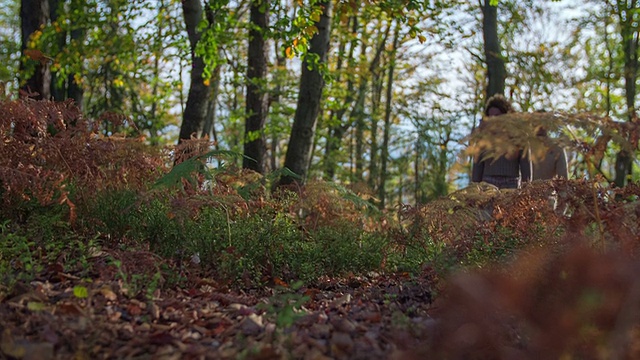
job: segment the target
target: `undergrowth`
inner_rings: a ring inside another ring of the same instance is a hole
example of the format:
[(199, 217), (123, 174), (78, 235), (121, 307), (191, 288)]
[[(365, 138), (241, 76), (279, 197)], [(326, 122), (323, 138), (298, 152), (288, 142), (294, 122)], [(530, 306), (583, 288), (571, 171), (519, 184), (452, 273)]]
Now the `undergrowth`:
[[(19, 282), (30, 282), (45, 272), (73, 272), (92, 277), (92, 266), (108, 254), (107, 268), (133, 296), (151, 297), (157, 288), (176, 285), (193, 277), (210, 277), (227, 286), (255, 287), (294, 284), (312, 284), (324, 276), (336, 277), (375, 272), (401, 272), (438, 281), (461, 269), (491, 269), (497, 264), (522, 261), (553, 267), (558, 258), (570, 269), (596, 267), (609, 276), (618, 276), (599, 259), (613, 260), (610, 254), (625, 254), (624, 263), (635, 264), (640, 230), (640, 187), (636, 183), (619, 190), (601, 179), (536, 181), (514, 191), (500, 191), (486, 184), (476, 184), (434, 201), (417, 206), (405, 206), (395, 211), (380, 211), (353, 192), (339, 185), (313, 181), (302, 187), (271, 192), (268, 187), (287, 170), (265, 176), (231, 166), (223, 159), (240, 155), (227, 152), (211, 152), (207, 140), (193, 140), (171, 149), (150, 148), (140, 139), (100, 136), (95, 121), (86, 120), (72, 103), (20, 100), (0, 103), (0, 187), (2, 206), (0, 213), (0, 295)], [(537, 308), (503, 288), (507, 283), (525, 290), (529, 285), (545, 293), (538, 276), (557, 276), (554, 272), (537, 275), (533, 268), (516, 267), (517, 281), (491, 273), (474, 290), (497, 294), (519, 311)], [(570, 274), (562, 287), (554, 277), (552, 289), (582, 285), (600, 286), (603, 292), (609, 290), (595, 274), (586, 280)], [(531, 341), (551, 341), (539, 334), (548, 329), (540, 324), (540, 332), (528, 334)], [(456, 307), (445, 307), (443, 311), (457, 325)], [(427, 351), (452, 352), (445, 341)], [(475, 294), (467, 295), (459, 306), (477, 310), (470, 302)], [(450, 293), (467, 290), (454, 281)], [(459, 328), (446, 328), (443, 333), (454, 337)], [(572, 258), (562, 257), (584, 247)], [(554, 312), (567, 309), (550, 304)], [(477, 329), (490, 325), (475, 322)], [(581, 301), (579, 294), (570, 301)]]

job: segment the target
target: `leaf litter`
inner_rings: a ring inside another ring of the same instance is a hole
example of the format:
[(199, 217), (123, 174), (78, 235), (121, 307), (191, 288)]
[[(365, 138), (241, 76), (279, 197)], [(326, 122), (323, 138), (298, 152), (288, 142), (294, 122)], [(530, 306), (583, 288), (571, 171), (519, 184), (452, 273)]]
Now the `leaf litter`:
[[(0, 303), (0, 358), (23, 359), (109, 359), (118, 358), (141, 359), (290, 359), (385, 359), (404, 345), (402, 337), (409, 335), (417, 338), (421, 333), (415, 329), (428, 323), (432, 283), (402, 275), (382, 275), (373, 273), (365, 277), (352, 276), (342, 279), (325, 278), (312, 287), (286, 288), (282, 286), (250, 290), (232, 290), (209, 279), (192, 280), (189, 286), (157, 290), (150, 296), (130, 297), (111, 265), (97, 259), (93, 264), (96, 276), (91, 281), (72, 274), (61, 274), (58, 267), (47, 267), (35, 282), (16, 284)], [(288, 306), (294, 299), (304, 299), (296, 307)]]

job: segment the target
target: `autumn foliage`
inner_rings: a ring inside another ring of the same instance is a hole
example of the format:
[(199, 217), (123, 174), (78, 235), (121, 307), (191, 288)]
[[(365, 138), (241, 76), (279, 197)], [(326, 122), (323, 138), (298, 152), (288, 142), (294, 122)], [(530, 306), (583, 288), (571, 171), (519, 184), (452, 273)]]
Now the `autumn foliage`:
[(142, 188), (162, 170), (165, 164), (143, 143), (142, 139), (121, 137), (117, 135), (103, 136), (99, 131), (103, 122), (109, 121), (116, 129), (123, 117), (106, 114), (103, 118), (89, 121), (71, 101), (59, 102), (23, 99), (1, 102), (0, 107), (0, 173), (4, 209), (11, 209), (25, 202), (34, 201), (43, 206), (59, 203), (69, 206), (71, 220), (75, 219), (74, 206), (68, 195), (72, 188), (76, 189), (74, 196), (78, 199), (93, 195), (97, 191), (108, 189)]
[[(11, 357), (54, 346), (60, 359), (79, 350), (77, 342), (94, 341), (86, 355), (108, 354), (125, 356), (141, 350), (157, 355), (171, 347), (174, 355), (185, 357), (212, 354), (217, 358), (244, 356), (260, 358), (358, 358), (366, 348), (368, 358), (532, 359), (545, 358), (635, 358), (639, 355), (638, 262), (640, 227), (640, 187), (635, 183), (618, 189), (597, 173), (585, 179), (535, 181), (518, 190), (500, 190), (484, 183), (475, 184), (425, 204), (378, 210), (374, 199), (339, 185), (311, 180), (305, 187), (269, 190), (276, 177), (238, 169), (233, 165), (211, 166), (235, 154), (210, 150), (208, 139), (187, 141), (178, 147), (152, 148), (138, 137), (122, 115), (108, 114), (99, 119), (88, 119), (70, 102), (19, 100), (0, 103), (0, 190), (2, 194), (0, 258), (1, 279), (12, 286), (0, 284), (0, 353)], [(633, 128), (609, 124), (591, 144), (563, 137), (566, 146), (582, 147), (595, 168), (604, 142), (634, 140)], [(59, 321), (62, 316), (91, 317), (90, 327), (78, 331), (73, 322)], [(539, 114), (538, 119), (551, 129), (558, 119)], [(90, 300), (83, 299), (84, 287), (92, 287)], [(590, 117), (582, 125), (597, 127)], [(91, 277), (93, 286), (82, 281)], [(223, 344), (213, 350), (209, 344)]]

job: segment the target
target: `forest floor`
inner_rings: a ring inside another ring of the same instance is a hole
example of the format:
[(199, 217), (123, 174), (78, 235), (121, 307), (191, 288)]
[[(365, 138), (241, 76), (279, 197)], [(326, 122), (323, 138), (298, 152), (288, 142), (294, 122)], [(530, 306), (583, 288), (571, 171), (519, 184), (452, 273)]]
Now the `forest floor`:
[[(239, 359), (369, 359), (406, 358), (402, 352), (420, 344), (434, 321), (430, 314), (433, 278), (410, 278), (405, 274), (391, 276), (372, 273), (366, 277), (352, 277), (319, 281), (316, 286), (291, 289), (286, 284), (258, 289), (233, 290), (206, 278), (191, 279), (188, 286), (161, 290), (157, 288), (151, 295), (128, 297), (128, 283), (118, 273), (118, 269), (104, 260), (110, 256), (117, 256), (129, 269), (154, 258), (153, 254), (142, 252), (100, 253), (90, 261), (92, 272), (89, 276), (62, 272), (62, 265), (51, 265), (30, 283), (16, 283), (10, 292), (0, 299), (0, 358), (21, 359)], [(302, 306), (294, 310), (296, 302)]]

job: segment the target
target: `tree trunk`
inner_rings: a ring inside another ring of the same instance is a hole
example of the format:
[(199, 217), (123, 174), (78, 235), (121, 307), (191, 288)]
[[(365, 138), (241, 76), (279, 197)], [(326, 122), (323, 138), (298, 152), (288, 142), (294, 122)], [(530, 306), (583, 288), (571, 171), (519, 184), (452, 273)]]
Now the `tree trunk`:
[(502, 55), (500, 42), (498, 34), (497, 6), (491, 6), (489, 0), (485, 0), (482, 6), (483, 18), (483, 33), (485, 58), (487, 69), (487, 78), (486, 99), (496, 94), (504, 94), (505, 88), (506, 69), (504, 59)]
[[(422, 198), (420, 194), (422, 188), (421, 184), (420, 171), (420, 165), (422, 158), (423, 141), (421, 132), (418, 134), (415, 145), (414, 170), (414, 195), (415, 205), (418, 206), (422, 202)], [(417, 130), (421, 131), (420, 129)]]
[[(76, 82), (76, 77), (80, 76), (77, 74), (69, 74), (67, 81), (67, 86), (66, 90), (67, 92), (67, 98), (73, 99), (76, 105), (81, 109), (83, 109), (84, 90), (81, 85)], [(75, 29), (70, 32), (71, 41), (82, 42), (85, 37), (85, 31), (82, 29)]]
[[(365, 122), (363, 116), (358, 115), (354, 118), (355, 124), (355, 169), (354, 180), (358, 182), (363, 180), (364, 160), (364, 140)], [(364, 91), (361, 86), (360, 90)]]
[(380, 71), (378, 69), (372, 73), (372, 87), (371, 110), (371, 147), (370, 166), (369, 173), (370, 171), (368, 185), (374, 193), (377, 191), (379, 178), (379, 150), (380, 146), (378, 144), (378, 125), (383, 86), (383, 80)]
[[(620, 22), (620, 30), (623, 43), (624, 64), (625, 95), (627, 106), (627, 110), (628, 122), (634, 119), (636, 110), (635, 101), (637, 90), (636, 82), (638, 77), (638, 47), (640, 36), (636, 22), (637, 20), (635, 14), (638, 10), (638, 4), (634, 1), (630, 2), (624, 1), (618, 1), (618, 11)], [(624, 146), (616, 156), (615, 169), (616, 172), (614, 182), (617, 187), (623, 187), (627, 182), (631, 175), (633, 159), (633, 155), (628, 146)], [(629, 135), (625, 138), (629, 141)]]
[(317, 120), (319, 114), (323, 88), (325, 83), (320, 69), (315, 64), (310, 71), (309, 59), (317, 58), (317, 65), (325, 65), (330, 42), (331, 22), (331, 1), (323, 1), (318, 4), (324, 8), (320, 20), (316, 24), (318, 31), (311, 39), (309, 52), (303, 63), (297, 105), (292, 129), (285, 158), (285, 167), (302, 178), (300, 180), (290, 176), (283, 176), (280, 180), (279, 185), (286, 185), (296, 182), (302, 185), (306, 179), (306, 173), (312, 149)]
[(260, 173), (265, 173), (266, 147), (263, 131), (268, 112), (269, 102), (268, 94), (265, 89), (267, 72), (268, 56), (268, 50), (264, 35), (268, 29), (269, 14), (268, 9), (268, 2), (263, 5), (263, 0), (254, 0), (251, 5), (250, 14), (250, 22), (246, 98), (246, 112), (244, 150), (243, 168), (250, 169)]
[[(324, 179), (333, 179), (336, 165), (335, 162), (330, 160), (329, 151), (337, 152), (342, 144), (342, 139), (349, 129), (354, 123), (361, 132), (365, 125), (365, 102), (369, 87), (369, 82), (372, 77), (377, 77), (379, 73), (379, 66), (382, 53), (385, 47), (390, 30), (390, 26), (387, 26), (383, 36), (379, 38), (379, 42), (376, 49), (376, 52), (368, 68), (368, 73), (361, 73), (356, 97), (347, 122), (339, 124), (330, 131), (331, 136), (327, 141), (327, 151), (325, 154), (326, 164), (325, 170), (327, 174)], [(362, 153), (364, 148), (362, 143), (356, 141), (355, 160), (355, 172), (362, 174), (364, 166), (364, 162), (362, 156), (358, 157), (358, 153)], [(348, 103), (345, 104), (344, 111), (340, 112), (338, 119), (341, 119), (346, 109), (346, 105), (354, 100), (353, 94), (354, 92), (351, 79), (349, 82), (347, 98)], [(367, 44), (362, 41), (361, 54), (367, 54)], [(351, 31), (356, 32), (358, 28), (354, 27)], [(361, 181), (362, 176), (355, 176)], [(356, 47), (354, 42), (351, 49)], [(358, 131), (356, 131), (356, 139), (358, 136)], [(350, 54), (350, 58), (353, 58), (353, 54)], [(357, 150), (360, 146), (360, 151)]]
[[(51, 74), (50, 93), (53, 100), (57, 101), (61, 101), (65, 100), (67, 95), (66, 84), (66, 79), (62, 80), (63, 81), (59, 80), (57, 72), (52, 71)], [(52, 23), (57, 21), (59, 16), (60, 0), (49, 0), (49, 17)], [(66, 42), (67, 32), (62, 32), (57, 35), (57, 42), (58, 50), (61, 51), (66, 47)]]
[[(273, 171), (279, 168), (278, 147), (280, 141), (278, 132), (272, 130), (270, 148), (270, 169)], [(276, 81), (276, 86), (271, 93), (269, 97), (269, 105), (271, 109), (271, 104), (276, 104), (277, 108), (275, 109), (280, 109), (280, 98), (284, 88), (280, 80)], [(280, 69), (286, 69), (286, 59), (281, 50), (280, 49), (279, 43), (276, 38), (273, 43), (276, 56), (276, 67), (280, 72)], [(274, 123), (274, 118), (272, 118), (272, 128), (276, 126)]]
[(205, 121), (200, 137), (205, 138), (203, 137), (208, 136), (213, 140), (217, 147), (218, 140), (217, 137), (217, 133), (215, 128), (217, 105), (217, 99), (220, 89), (220, 77), (221, 67), (217, 65), (213, 72), (211, 82), (211, 97), (208, 106), (206, 114)]
[(205, 120), (211, 89), (204, 81), (203, 76), (205, 65), (203, 59), (195, 54), (196, 45), (200, 39), (201, 35), (197, 28), (200, 22), (203, 18), (203, 7), (200, 0), (183, 0), (182, 5), (185, 23), (190, 45), (192, 64), (192, 68), (190, 76), (191, 81), (187, 99), (186, 107), (183, 114), (183, 120), (179, 135), (179, 142), (200, 134)]
[[(353, 76), (349, 76), (347, 80), (347, 91), (344, 103), (339, 109), (331, 111), (329, 118), (331, 125), (328, 130), (324, 156), (324, 179), (330, 182), (334, 178), (337, 165), (337, 153), (341, 146), (343, 137), (350, 125), (343, 122), (343, 117), (347, 110), (353, 100), (354, 83)], [(354, 38), (350, 43), (349, 52), (347, 57), (348, 69), (354, 72), (354, 54), (358, 39)], [(342, 82), (341, 75), (342, 65), (344, 60), (343, 56), (339, 56), (337, 60), (336, 71), (339, 73), (336, 79), (336, 83)], [(352, 24), (351, 30), (354, 35), (358, 30), (358, 25), (357, 16), (353, 15), (349, 20)], [(339, 54), (344, 54), (347, 43), (348, 42), (344, 41), (340, 43)]]
[(387, 178), (387, 163), (389, 159), (389, 145), (391, 129), (391, 115), (393, 95), (393, 86), (397, 49), (399, 42), (399, 37), (400, 25), (397, 23), (394, 35), (392, 48), (389, 55), (389, 65), (387, 82), (386, 87), (386, 98), (385, 111), (383, 139), (381, 159), (380, 178), (380, 182), (378, 191), (378, 195), (380, 202), (380, 208), (384, 210), (385, 204), (386, 189), (385, 186)]
[[(68, 75), (66, 82), (66, 99), (73, 99), (77, 107), (83, 109), (84, 90), (80, 84), (76, 82), (76, 79), (80, 79), (80, 74), (74, 73)], [(82, 43), (86, 36), (86, 30), (83, 28), (75, 27), (70, 32), (70, 44), (78, 43)], [(70, 8), (83, 14), (85, 13), (86, 1), (78, 0), (70, 0)]]
[[(25, 79), (25, 84), (22, 88), (29, 96), (38, 99), (50, 99), (51, 77), (50, 67), (48, 59), (42, 58), (38, 59), (33, 56), (28, 56), (25, 52), (28, 43), (32, 34), (40, 29), (49, 19), (49, 0), (21, 0), (21, 8), (20, 12), (21, 20), (21, 48), (22, 54), (27, 60), (35, 65), (35, 71), (29, 78)], [(23, 74), (27, 67), (21, 61), (20, 66), (20, 73)]]

